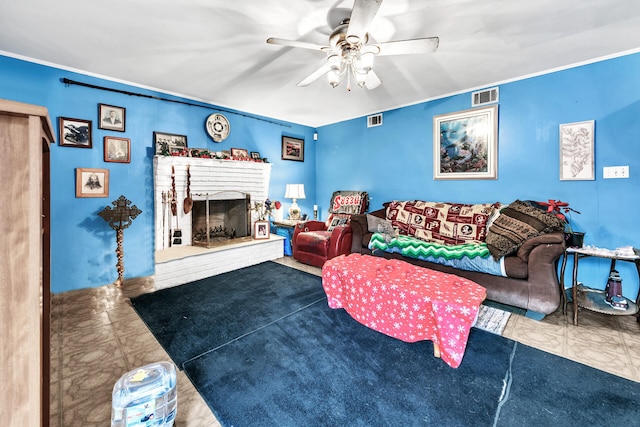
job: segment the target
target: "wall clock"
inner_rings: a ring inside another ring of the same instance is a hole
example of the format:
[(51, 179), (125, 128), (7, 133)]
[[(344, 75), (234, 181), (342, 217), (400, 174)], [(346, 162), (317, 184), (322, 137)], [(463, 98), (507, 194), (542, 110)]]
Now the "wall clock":
[(223, 115), (218, 113), (214, 113), (207, 117), (205, 124), (207, 132), (212, 139), (216, 142), (221, 142), (226, 139), (229, 135), (230, 131), (230, 127), (228, 119)]

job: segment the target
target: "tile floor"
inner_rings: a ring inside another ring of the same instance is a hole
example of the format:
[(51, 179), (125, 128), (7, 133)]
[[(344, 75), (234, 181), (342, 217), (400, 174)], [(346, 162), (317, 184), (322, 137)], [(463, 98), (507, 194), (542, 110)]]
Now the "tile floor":
[[(128, 303), (128, 298), (153, 290), (153, 278), (128, 279), (120, 290), (112, 285), (54, 295), (52, 299), (51, 368), (51, 427), (84, 426), (106, 426), (110, 425), (111, 393), (114, 384), (122, 374), (145, 364), (170, 359)], [(640, 382), (640, 325), (634, 316), (610, 316), (584, 311), (580, 311), (580, 327), (573, 326), (570, 315), (566, 317), (559, 311), (540, 322), (516, 315), (512, 315), (504, 331), (505, 336), (528, 345)], [(178, 371), (178, 413), (175, 427), (208, 427), (220, 425), (182, 371)], [(299, 264), (288, 256), (276, 261), (319, 275), (320, 269)]]

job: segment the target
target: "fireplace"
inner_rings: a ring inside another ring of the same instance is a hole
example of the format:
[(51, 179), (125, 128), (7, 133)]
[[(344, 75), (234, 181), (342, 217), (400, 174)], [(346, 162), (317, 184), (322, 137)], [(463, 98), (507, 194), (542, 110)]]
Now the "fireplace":
[[(256, 214), (249, 210), (251, 201), (265, 201), (268, 196), (270, 175), (272, 164), (268, 163), (167, 156), (155, 156), (154, 161), (155, 233), (155, 251), (173, 250), (181, 246), (213, 247), (217, 251), (217, 246), (227, 244), (230, 248), (235, 243), (244, 244), (244, 240), (251, 240), (251, 232)], [(187, 166), (190, 166), (190, 192), (193, 202), (193, 208), (187, 214), (183, 210), (183, 201), (187, 194)], [(177, 207), (175, 216), (170, 212), (166, 197), (175, 186)], [(175, 229), (180, 229), (182, 234), (180, 243), (174, 243), (174, 239), (167, 238)], [(207, 206), (210, 213), (207, 217)], [(171, 176), (175, 176), (175, 184)], [(197, 233), (203, 234), (196, 238)]]
[[(270, 176), (272, 163), (167, 156), (155, 156), (154, 161), (155, 259), (154, 289), (162, 289), (187, 283), (230, 271), (283, 257), (283, 237), (271, 234), (270, 239), (252, 239), (251, 231), (257, 215), (247, 207), (250, 201), (265, 201), (268, 197)], [(195, 233), (199, 233), (198, 229), (211, 230), (208, 242), (224, 236), (224, 240), (209, 247), (193, 243), (192, 224)], [(172, 172), (174, 172), (177, 204), (176, 215), (172, 215), (166, 200), (168, 192), (173, 188)], [(183, 208), (186, 191), (187, 165), (190, 165), (190, 191), (193, 202), (193, 208), (186, 213)], [(174, 244), (167, 238), (177, 227), (181, 229), (182, 236), (180, 244)], [(200, 220), (195, 218), (200, 216), (203, 210), (205, 215)], [(235, 233), (236, 238), (227, 238)]]
[(191, 232), (192, 236), (192, 245), (210, 248), (228, 244), (251, 236), (251, 200), (248, 194), (239, 193), (240, 198), (228, 199), (216, 199), (208, 200), (212, 196), (207, 195), (204, 201), (193, 201)]

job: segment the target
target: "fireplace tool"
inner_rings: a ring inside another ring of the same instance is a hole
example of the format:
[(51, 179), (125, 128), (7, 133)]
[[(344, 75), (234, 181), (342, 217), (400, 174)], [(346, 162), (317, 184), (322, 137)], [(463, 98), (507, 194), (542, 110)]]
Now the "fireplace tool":
[(162, 248), (165, 249), (166, 245), (166, 238), (165, 234), (166, 224), (166, 220), (167, 198), (167, 193), (163, 191), (161, 194), (162, 194)]
[(191, 196), (190, 189), (190, 180), (191, 176), (190, 171), (190, 166), (191, 165), (187, 164), (186, 169), (186, 176), (187, 180), (186, 183), (186, 196), (183, 203), (183, 210), (185, 214), (189, 214), (191, 212), (193, 205), (193, 200)]
[(173, 237), (172, 245), (178, 245), (182, 244), (181, 236), (182, 238), (182, 233), (179, 227), (179, 222), (177, 208), (176, 192), (175, 181), (175, 169), (172, 164), (172, 173), (171, 177), (172, 183), (172, 190), (171, 207), (172, 215), (176, 217), (176, 227), (173, 231), (172, 239)]

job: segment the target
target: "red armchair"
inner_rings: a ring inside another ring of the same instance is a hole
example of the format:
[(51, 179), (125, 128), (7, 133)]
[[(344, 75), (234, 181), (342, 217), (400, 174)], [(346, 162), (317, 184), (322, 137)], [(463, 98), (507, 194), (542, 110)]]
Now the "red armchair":
[(293, 256), (297, 261), (320, 268), (329, 259), (351, 252), (352, 240), (352, 229), (349, 223), (351, 214), (362, 214), (368, 209), (368, 196), (367, 192), (351, 191), (335, 191), (332, 196), (329, 212), (329, 219), (325, 222), (312, 220), (299, 223), (295, 226), (292, 242)]

